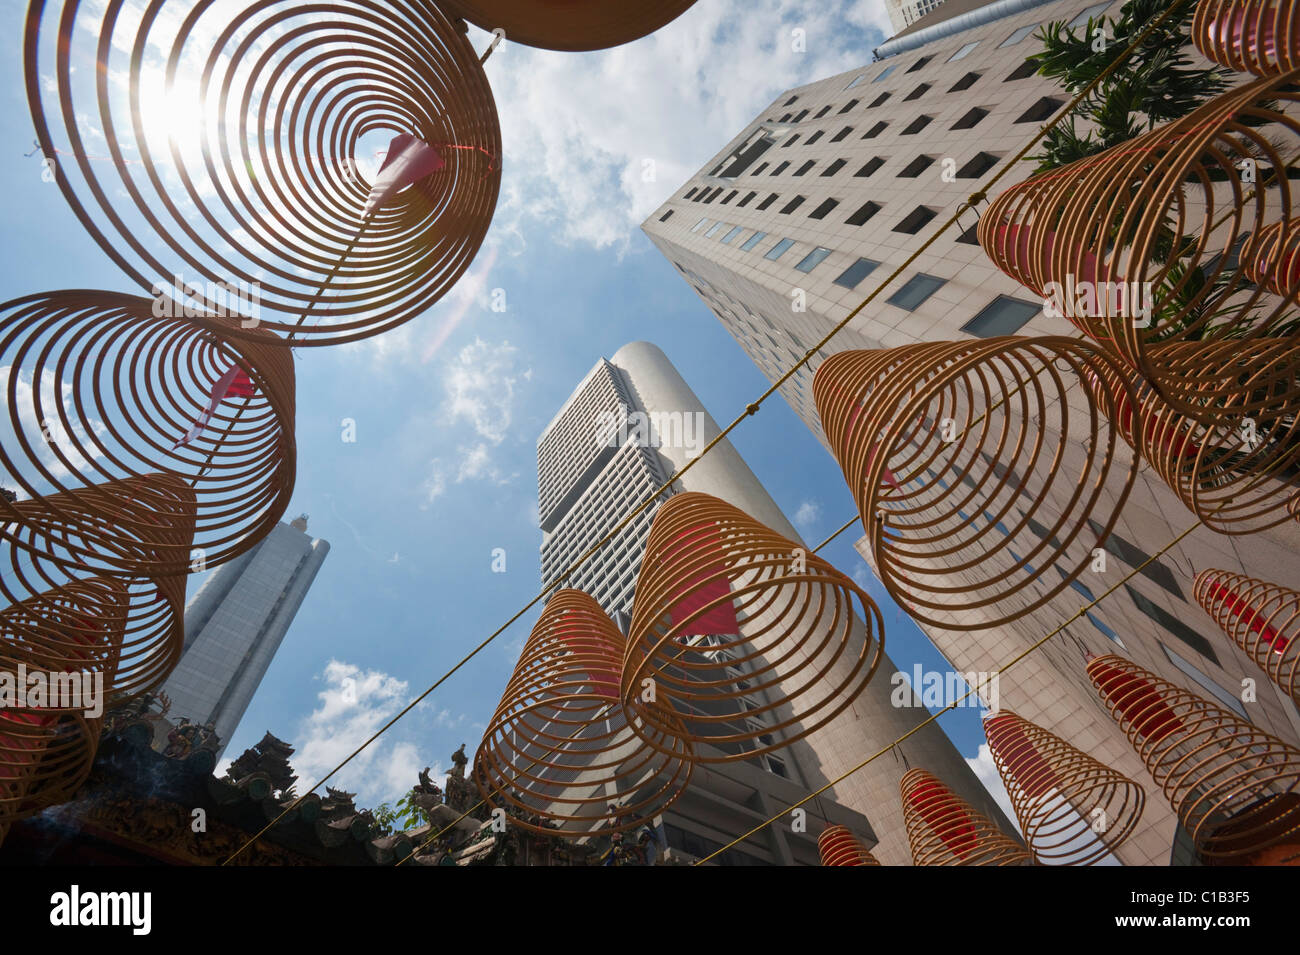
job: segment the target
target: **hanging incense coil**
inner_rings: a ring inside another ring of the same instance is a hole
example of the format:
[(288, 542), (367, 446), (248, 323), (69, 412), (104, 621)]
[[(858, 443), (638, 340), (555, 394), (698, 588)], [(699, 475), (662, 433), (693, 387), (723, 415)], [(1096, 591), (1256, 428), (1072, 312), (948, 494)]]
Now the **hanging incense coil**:
[(1225, 570), (1204, 570), (1197, 575), (1194, 586), (1195, 599), (1225, 632), (1266, 674), (1300, 706), (1300, 591)]
[[(1293, 234), (1295, 218), (1286, 172), (1300, 151), (1300, 119), (1295, 114), (1300, 72), (1256, 80), (1223, 93), (1184, 117), (1097, 155), (1025, 180), (999, 195), (980, 219), (979, 242), (998, 268), (1046, 299), (1049, 311), (1058, 312), (1148, 381), (1174, 410), (1213, 425), (1240, 387), (1235, 375), (1218, 367), (1192, 370), (1155, 346), (1177, 341), (1242, 341), (1271, 337), (1296, 337), (1299, 314), (1286, 245), (1268, 237)], [(1300, 401), (1296, 368), (1278, 371), (1293, 383), (1282, 399)], [(1281, 282), (1279, 294), (1253, 282), (1262, 269)]]
[[(255, 545), (276, 525), (288, 504), (294, 485), (296, 454), (294, 438), (294, 369), (292, 357), (274, 333), (254, 328), (235, 340), (220, 333), (233, 319), (154, 316), (151, 300), (109, 292), (63, 291), (17, 299), (0, 307), (0, 368), (7, 368), (8, 423), (0, 422), (0, 463), (20, 488), (32, 497), (64, 492), (72, 495), (107, 478), (128, 478), (156, 472), (192, 487), (196, 511), (192, 546), (200, 551), (203, 567), (219, 564)], [(188, 573), (194, 561), (188, 548), (153, 573)], [(110, 537), (116, 531), (110, 524), (101, 528)]]
[[(16, 695), (0, 707), (0, 827), (67, 800), (87, 778), (98, 744), (105, 702), (116, 677), (129, 610), (129, 589), (122, 581), (101, 578), (77, 582), (0, 610), (0, 700), (7, 691)], [(30, 695), (40, 687), (40, 698)], [(15, 697), (21, 686), (22, 699)]]
[(1280, 845), (1293, 846), (1300, 852), (1300, 751), (1225, 709), (1179, 687), (1116, 655), (1091, 658), (1086, 670), (1111, 715), (1124, 732), (1175, 811), (1203, 860), (1214, 863), (1248, 864), (1260, 853)]
[(1092, 564), (1093, 552), (1110, 533), (1135, 479), (1138, 460), (1127, 452), (1117, 457), (1119, 408), (1132, 391), (1101, 395), (1084, 410), (1071, 409), (1066, 396), (1082, 381), (1118, 375), (1118, 362), (1088, 342), (1066, 337), (1016, 338), (1008, 337), (835, 353), (817, 369), (813, 390), (822, 426), (857, 504), (879, 580), (918, 622), (954, 630), (972, 630), (1003, 625), (1047, 604)]
[(822, 866), (880, 866), (880, 862), (864, 847), (859, 839), (845, 825), (828, 826), (817, 839)]
[[(700, 763), (748, 760), (784, 747), (824, 726), (857, 698), (875, 673), (883, 652), (884, 626), (878, 607), (863, 590), (821, 558), (717, 498), (693, 491), (671, 496), (654, 515), (637, 581), (629, 638), (622, 668), (621, 694), (625, 706), (638, 717), (632, 724), (652, 746), (660, 746), (684, 725)], [(670, 709), (658, 709), (644, 703), (648, 693)]]
[(1277, 222), (1261, 229), (1257, 240), (1255, 256), (1242, 262), (1243, 273), (1247, 280), (1265, 288), (1274, 295), (1287, 296), (1300, 286), (1300, 217), (1286, 222)]
[[(185, 15), (159, 16), (153, 7), (142, 17), (92, 14), (75, 0), (29, 5), (24, 56), (28, 101), (39, 145), (69, 205), (106, 254), (149, 295), (170, 294), (206, 312), (258, 320), (262, 329), (293, 333), (295, 345), (335, 344), (375, 335), (424, 313), (456, 283), (474, 258), (490, 224), (499, 191), (501, 142), (495, 103), (477, 54), (461, 31), (429, 0), (334, 0), (326, 8), (281, 0), (251, 0), (241, 10), (199, 3)], [(446, 165), (399, 193), (362, 226), (372, 173), (361, 142), (400, 134), (413, 135), (436, 150)], [(101, 127), (104, 141), (87, 139), (86, 129)]]
[(649, 707), (673, 732), (651, 747), (629, 727), (627, 713), (619, 702), (618, 688), (625, 638), (596, 602), (581, 590), (558, 590), (533, 628), (476, 755), (473, 776), (486, 807), (512, 810), (513, 824), (540, 833), (576, 838), (621, 832), (645, 824), (645, 820), (662, 812), (680, 796), (692, 774), (692, 753), (681, 722), (662, 702)]
[(1294, 3), (1265, 0), (1200, 0), (1196, 8), (1191, 34), (1196, 47), (1206, 58), (1238, 72), (1247, 72), (1261, 76), (1282, 74), (1300, 68), (1300, 14)]
[(900, 786), (905, 822), (914, 863), (918, 866), (961, 865), (1010, 866), (1032, 864), (1032, 856), (1021, 846), (932, 775), (922, 769), (911, 769), (903, 777)]
[(1006, 710), (987, 715), (983, 724), (993, 759), (1005, 786), (1027, 844), (1039, 863), (1059, 865), (1090, 865), (1104, 859), (1132, 835), (1144, 810), (1145, 794), (1136, 782), (1087, 755), (1048, 731)]
[[(1300, 492), (1300, 401), (1291, 396), (1300, 370), (1300, 343), (1277, 338), (1212, 343), (1184, 342), (1160, 347), (1166, 368), (1192, 375), (1202, 372), (1225, 380), (1231, 376), (1238, 382), (1238, 391), (1227, 399), (1214, 401), (1213, 426), (1175, 410), (1143, 380), (1117, 366), (1102, 367), (1087, 382), (1094, 397), (1110, 394), (1120, 414), (1113, 422), (1128, 444), (1135, 448), (1191, 511), (1209, 527), (1223, 534), (1248, 534), (1287, 522)], [(1126, 385), (1136, 394), (1137, 416), (1124, 396)]]
[(600, 0), (443, 0), (447, 9), (486, 31), (502, 30), (505, 40), (530, 46), (562, 51), (592, 51), (622, 45), (655, 32), (694, 5), (695, 0), (624, 0), (616, 5)]

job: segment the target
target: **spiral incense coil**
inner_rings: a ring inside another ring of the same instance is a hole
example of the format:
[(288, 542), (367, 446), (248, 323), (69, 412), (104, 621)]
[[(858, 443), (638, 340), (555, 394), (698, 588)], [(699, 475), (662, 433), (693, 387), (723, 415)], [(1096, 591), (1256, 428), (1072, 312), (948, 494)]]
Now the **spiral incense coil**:
[[(1126, 441), (1139, 452), (1157, 474), (1205, 525), (1223, 534), (1248, 534), (1287, 522), (1300, 494), (1300, 399), (1293, 396), (1300, 365), (1300, 341), (1259, 339), (1240, 342), (1182, 342), (1160, 347), (1166, 367), (1192, 376), (1202, 372), (1225, 379), (1235, 377), (1238, 389), (1231, 397), (1204, 402), (1218, 422), (1210, 426), (1176, 410), (1142, 380), (1118, 367), (1103, 368), (1087, 382), (1094, 397), (1109, 393), (1118, 407), (1120, 416), (1112, 421)], [(1136, 393), (1140, 428), (1135, 426), (1133, 411), (1124, 394), (1128, 387)]]
[(1090, 865), (1103, 859), (1132, 835), (1144, 810), (1145, 794), (1136, 782), (1087, 755), (1048, 731), (1006, 710), (987, 715), (983, 724), (991, 752), (1028, 845), (1039, 863), (1059, 865)]
[[(0, 463), (20, 488), (33, 497), (58, 492), (75, 493), (108, 477), (127, 478), (158, 472), (192, 487), (197, 514), (192, 546), (202, 552), (203, 567), (219, 564), (254, 545), (276, 525), (288, 504), (295, 480), (294, 361), (275, 334), (257, 328), (234, 340), (219, 332), (234, 320), (155, 316), (147, 299), (107, 292), (65, 291), (27, 297), (0, 306), (0, 368), (7, 368), (8, 423), (0, 422)], [(155, 573), (187, 573), (192, 567), (188, 548)]]
[(1237, 72), (1247, 72), (1261, 76), (1282, 74), (1300, 68), (1300, 13), (1292, 0), (1200, 0), (1196, 9), (1191, 32), (1196, 48), (1207, 58)]
[(650, 34), (678, 17), (694, 4), (696, 0), (623, 0), (616, 4), (603, 0), (442, 0), (446, 9), (489, 32), (502, 30), (505, 40), (539, 48), (572, 52), (597, 50), (622, 45)]
[(880, 866), (880, 862), (863, 846), (861, 842), (846, 826), (838, 825), (826, 828), (817, 839), (822, 866)]
[(33, 558), (39, 558), (61, 565), (71, 571), (167, 577), (189, 573), (195, 529), (196, 494), (188, 485), (173, 475), (151, 473), (15, 502), (0, 497), (0, 540)]
[(955, 794), (932, 774), (920, 769), (912, 769), (903, 776), (900, 786), (905, 822), (914, 863), (918, 866), (963, 865), (1011, 866), (1033, 864), (1032, 856), (988, 819)]
[(0, 673), (15, 674), (20, 666), (29, 672), (98, 674), (106, 690), (113, 688), (116, 681), (124, 635), (130, 616), (130, 587), (123, 579), (92, 578), (73, 582), (31, 598), (11, 604), (0, 612)]
[(1225, 709), (1179, 687), (1116, 655), (1091, 658), (1086, 670), (1103, 701), (1175, 811), (1203, 860), (1242, 865), (1273, 846), (1300, 844), (1300, 751)]
[[(675, 715), (685, 721), (688, 739), (709, 749), (696, 748), (695, 760), (708, 763), (750, 759), (788, 745), (825, 725), (858, 698), (875, 672), (883, 652), (884, 624), (877, 606), (864, 591), (822, 559), (721, 500), (692, 491), (672, 496), (655, 512), (637, 581), (630, 633), (622, 668), (621, 694), (625, 706), (639, 718), (632, 724), (653, 747), (680, 730)], [(647, 693), (671, 709), (657, 709), (644, 704)]]
[(70, 800), (89, 775), (98, 744), (102, 719), (87, 717), (83, 712), (37, 708), (2, 708), (0, 712), (0, 837), (9, 824)]
[[(979, 242), (997, 267), (1038, 294), (1088, 336), (1136, 370), (1177, 411), (1212, 425), (1240, 387), (1235, 375), (1218, 368), (1190, 369), (1152, 346), (1177, 341), (1235, 341), (1283, 335), (1296, 339), (1296, 289), (1283, 266), (1289, 263), (1267, 227), (1291, 235), (1295, 219), (1286, 172), (1300, 152), (1300, 119), (1295, 115), (1300, 71), (1255, 80), (1217, 96), (1186, 116), (1094, 156), (1025, 180), (999, 195), (980, 219)], [(1263, 261), (1265, 269), (1285, 283), (1279, 294), (1253, 282)], [(1300, 399), (1295, 367), (1279, 372), (1293, 380), (1285, 399)]]
[(692, 754), (681, 721), (661, 702), (650, 706), (673, 731), (650, 747), (630, 727), (617, 693), (625, 639), (594, 599), (579, 590), (559, 590), (549, 601), (531, 633), (475, 757), (474, 780), (487, 807), (514, 809), (513, 824), (536, 832), (575, 838), (626, 831), (661, 813), (681, 795), (692, 773)]
[[(1118, 362), (1090, 343), (1066, 337), (1019, 338), (1007, 337), (835, 353), (817, 369), (813, 390), (822, 425), (859, 509), (878, 579), (918, 622), (958, 631), (1000, 626), (1045, 605), (1091, 565), (1093, 551), (1109, 534), (1135, 480), (1139, 460), (1117, 458), (1119, 407), (1133, 396), (1103, 394), (1084, 411), (1070, 409), (1066, 394), (1079, 382), (1117, 374)], [(1090, 520), (1103, 526), (1099, 534), (1090, 529)]]
[(1242, 262), (1242, 270), (1247, 280), (1263, 287), (1275, 295), (1286, 296), (1300, 286), (1300, 217), (1286, 222), (1277, 222), (1261, 229), (1257, 240), (1255, 256)]
[(1228, 571), (1215, 569), (1202, 571), (1195, 579), (1194, 592), (1197, 601), (1231, 639), (1300, 706), (1300, 591)]
[[(192, 302), (203, 311), (256, 319), (262, 329), (294, 333), (294, 345), (336, 344), (377, 334), (428, 311), (456, 282), (476, 255), (490, 223), (499, 191), (501, 143), (495, 103), (477, 54), (461, 32), (431, 0), (336, 0), (326, 4), (249, 0), (241, 12), (209, 1), (190, 5), (186, 15), (160, 15), (154, 6), (141, 17), (123, 15), (116, 0), (98, 17), (73, 0), (50, 4), (36, 0), (29, 5), (24, 55), (28, 102), (40, 147), (73, 211), (108, 256), (141, 288)], [(416, 136), (445, 164), (398, 192), (362, 223), (372, 186), (368, 150), (399, 135)], [(102, 128), (104, 140), (87, 140), (85, 129)]]

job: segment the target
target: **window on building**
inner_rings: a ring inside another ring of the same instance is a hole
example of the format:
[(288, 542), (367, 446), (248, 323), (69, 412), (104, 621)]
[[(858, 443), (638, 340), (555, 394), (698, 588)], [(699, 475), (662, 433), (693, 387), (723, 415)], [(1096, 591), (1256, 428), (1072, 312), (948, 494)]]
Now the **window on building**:
[(921, 115), (910, 124), (902, 131), (901, 135), (913, 135), (924, 129), (932, 120), (932, 116)]
[(963, 91), (969, 88), (980, 78), (981, 74), (974, 72), (968, 72), (951, 87), (948, 92), (954, 92)]
[[(1122, 648), (1128, 649), (1117, 633), (1090, 611), (1085, 611), (1084, 615), (1095, 628), (1110, 640)], [(1069, 581), (1069, 586), (1091, 604), (1095, 599), (1093, 592), (1078, 579)], [(1062, 578), (1068, 578), (1068, 573), (1057, 565), (1056, 569)]]
[(924, 155), (916, 156), (916, 158), (899, 172), (898, 176), (905, 178), (916, 178), (934, 163), (934, 157)]
[(835, 199), (825, 199), (809, 216), (809, 218), (819, 220), (824, 218), (839, 205), (839, 201)]
[(962, 231), (958, 236), (955, 241), (962, 244), (979, 245), (978, 234), (978, 221), (976, 223)]
[(760, 211), (765, 210), (773, 204), (779, 198), (779, 194), (775, 193), (771, 194), (756, 206), (756, 209)]
[[(1157, 560), (1153, 560), (1149, 554), (1117, 533), (1112, 531), (1101, 545), (1107, 551), (1135, 569), (1140, 568), (1139, 572), (1177, 598), (1185, 601), (1186, 599), (1173, 574), (1165, 564)], [(1089, 519), (1087, 523), (1100, 540), (1105, 528), (1099, 522)]]
[(751, 191), (737, 203), (738, 207), (744, 207), (757, 196), (757, 192)]
[(670, 209), (664, 215), (660, 217), (659, 221), (662, 222), (667, 221), (673, 214), (674, 210)]
[(925, 67), (934, 57), (930, 56), (920, 58), (905, 72), (910, 73), (918, 71)]
[(792, 122), (796, 123), (800, 122), (808, 115), (809, 111), (808, 109), (804, 109), (798, 113), (793, 117)]
[(847, 159), (840, 158), (833, 161), (821, 174), (822, 177), (829, 177), (834, 175), (847, 164)]
[(727, 204), (738, 194), (738, 190), (733, 190), (722, 200), (722, 204)]
[(814, 269), (829, 255), (831, 250), (823, 247), (817, 247), (800, 261), (796, 266), (796, 270), (806, 273), (810, 273)]
[(864, 224), (882, 208), (880, 204), (870, 201), (868, 201), (856, 211), (846, 220), (846, 224), (860, 226)]
[(762, 231), (757, 231), (739, 247), (743, 251), (751, 251), (762, 239), (766, 237), (767, 233)]
[(764, 162), (754, 169), (751, 174), (756, 176), (762, 173), (766, 169), (767, 169), (770, 163)]
[(870, 177), (886, 160), (881, 157), (874, 157), (866, 163), (855, 173), (855, 177)]
[(686, 199), (691, 199), (695, 194), (697, 190), (697, 187), (693, 187), (688, 191), (687, 191), (683, 198)]
[(710, 221), (710, 219), (706, 217), (703, 217), (694, 225), (690, 231), (693, 233), (698, 232), (704, 225)]
[(783, 238), (776, 243), (766, 254), (763, 258), (774, 261), (778, 259), (794, 244), (794, 240), (789, 238)]
[(998, 48), (1002, 48), (1017, 44), (1039, 28), (1040, 24), (1036, 23), (1018, 28), (1001, 43), (999, 44)]
[(989, 115), (989, 110), (977, 107), (971, 109), (960, 118), (951, 128), (954, 130), (962, 130), (971, 128), (975, 126)]
[(964, 45), (951, 56), (947, 62), (953, 62), (964, 58), (972, 52), (978, 45), (980, 41), (973, 41)]
[(791, 113), (785, 113), (778, 122), (783, 123), (788, 122), (793, 114)]
[(801, 134), (795, 133), (782, 144), (782, 148), (787, 148), (798, 142)]
[(718, 222), (705, 233), (705, 238), (713, 238), (721, 230), (725, 227), (725, 223), (721, 222)]
[(824, 135), (824, 131), (820, 130), (812, 134), (805, 142), (805, 146), (814, 144)]
[(1025, 59), (1017, 69), (1003, 81), (1008, 82), (1024, 79), (1034, 75), (1037, 71), (1038, 65), (1034, 59)]
[(1129, 585), (1125, 584), (1125, 588), (1135, 605), (1145, 614), (1171, 634), (1208, 659), (1218, 665), (1219, 659), (1209, 641), (1198, 632), (1154, 603)]
[(830, 142), (840, 142), (849, 136), (853, 131), (853, 127), (844, 127), (830, 139)]
[(795, 197), (779, 210), (781, 214), (788, 215), (797, 209), (805, 201), (805, 197), (800, 195)]
[(875, 138), (886, 129), (889, 124), (885, 120), (877, 123), (861, 138), (866, 139), (870, 139)]
[(892, 95), (890, 92), (883, 92), (874, 100), (869, 104), (868, 108), (873, 108), (881, 105), (887, 101)]
[(1000, 295), (961, 327), (961, 331), (983, 338), (997, 337), (1015, 334), (1031, 319), (1042, 311), (1042, 304), (1031, 304), (1004, 295)]
[(879, 267), (880, 263), (866, 258), (859, 258), (855, 263), (847, 268), (834, 280), (834, 284), (850, 289), (854, 289), (874, 270)]
[(858, 105), (860, 101), (856, 98), (851, 100), (843, 107), (839, 110), (839, 114), (841, 115), (850, 111)]
[(893, 231), (908, 234), (916, 234), (937, 215), (937, 211), (926, 206), (919, 206), (910, 213), (895, 227)]
[(896, 68), (898, 64), (894, 64), (888, 66), (872, 80), (873, 83), (880, 82), (887, 78)]
[(790, 165), (790, 161), (783, 161), (776, 166), (769, 175), (774, 176), (778, 175), (787, 169)]
[(704, 202), (707, 204), (712, 203), (722, 191), (722, 187), (718, 187), (717, 189), (713, 191), (705, 198)]
[(1063, 104), (1063, 100), (1052, 97), (1042, 97), (1036, 102), (1017, 119), (1015, 123), (1040, 122), (1045, 121), (1058, 111)]
[(794, 174), (796, 176), (803, 176), (816, 165), (816, 160), (808, 160), (797, 169)]
[(1162, 650), (1169, 661), (1198, 685), (1207, 691), (1218, 700), (1243, 718), (1247, 718), (1246, 710), (1239, 697), (1222, 686), (1189, 661), (1163, 643), (1158, 641)]
[(1098, 17), (1110, 4), (1110, 0), (1090, 6), (1082, 11), (1067, 24), (1071, 27), (1083, 26), (1087, 24), (1090, 19)]
[(915, 89), (904, 98), (905, 102), (918, 99), (926, 93), (931, 88), (931, 84), (923, 83), (918, 85)]
[(957, 178), (978, 178), (997, 164), (999, 157), (987, 152), (979, 152), (956, 172)]
[(845, 90), (853, 89), (861, 83), (865, 76), (865, 74), (858, 74), (845, 88)]
[(743, 230), (743, 226), (735, 226), (720, 240), (722, 244), (730, 244)]
[(799, 98), (797, 94), (790, 97), (791, 98), (782, 105), (787, 107), (794, 104)]
[(814, 119), (819, 119), (825, 116), (833, 107), (832, 105), (826, 105), (814, 115)]
[(947, 282), (943, 279), (923, 273), (919, 273), (914, 276), (886, 301), (887, 303), (909, 311), (914, 310)]

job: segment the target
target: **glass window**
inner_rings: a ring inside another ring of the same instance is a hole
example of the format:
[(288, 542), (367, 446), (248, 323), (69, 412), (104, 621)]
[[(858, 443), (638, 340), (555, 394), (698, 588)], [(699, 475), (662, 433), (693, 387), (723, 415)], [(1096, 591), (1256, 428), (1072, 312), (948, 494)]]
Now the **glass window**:
[(1016, 30), (1001, 43), (998, 48), (1008, 47), (1016, 44), (1020, 42), (1036, 30), (1040, 24), (1037, 23), (1021, 27)]
[[(1152, 560), (1150, 555), (1118, 534), (1113, 531), (1100, 546), (1134, 568), (1173, 595), (1182, 600), (1186, 599), (1174, 576), (1165, 564), (1157, 560)], [(1088, 523), (1093, 532), (1100, 537), (1104, 530), (1103, 524), (1089, 518)]]
[(838, 206), (839, 202), (838, 200), (831, 198), (823, 201), (808, 217), (812, 219), (823, 219)]
[(1016, 334), (1030, 319), (1042, 311), (1042, 305), (1026, 303), (1001, 294), (963, 326), (961, 330), (970, 334), (985, 338)]
[(829, 177), (834, 175), (846, 164), (847, 160), (840, 158), (831, 163), (821, 174), (822, 177)]
[(866, 222), (880, 210), (881, 205), (872, 201), (868, 201), (853, 214), (845, 223), (852, 225), (861, 226)]
[(831, 250), (823, 247), (817, 247), (800, 261), (795, 267), (798, 271), (809, 273), (829, 255)]
[(1182, 621), (1154, 603), (1126, 583), (1125, 588), (1136, 607), (1168, 632), (1217, 665), (1219, 660), (1213, 648), (1207, 639)]
[(981, 74), (972, 72), (966, 74), (951, 87), (948, 92), (955, 92), (967, 89), (975, 83), (979, 79)]
[(743, 226), (737, 226), (732, 229), (720, 240), (722, 244), (730, 244), (743, 230)]
[(767, 233), (762, 231), (757, 231), (739, 247), (743, 251), (751, 251), (762, 239), (766, 237)]
[(772, 261), (778, 259), (794, 244), (794, 240), (789, 238), (783, 238), (771, 248), (764, 258)]
[(865, 278), (881, 264), (878, 262), (864, 258), (859, 258), (855, 263), (847, 268), (834, 280), (834, 284), (853, 290)]
[(691, 230), (692, 233), (698, 232), (704, 225), (710, 221), (708, 217), (704, 217), (699, 220)]
[(1160, 646), (1167, 658), (1180, 670), (1221, 702), (1244, 718), (1248, 717), (1241, 700), (1203, 672), (1192, 663), (1161, 642)]
[(858, 74), (845, 88), (845, 90), (856, 88), (861, 83), (865, 76), (865, 74)]
[(1110, 5), (1110, 0), (1105, 1), (1089, 7), (1082, 11), (1067, 24), (1071, 27), (1082, 26), (1086, 25), (1089, 19), (1096, 17)]
[(806, 197), (802, 196), (796, 196), (779, 210), (781, 214), (788, 215), (797, 209), (804, 202)]
[(663, 216), (661, 216), (659, 221), (663, 222), (670, 218), (673, 214), (674, 210), (669, 209)]
[(901, 289), (888, 299), (887, 303), (910, 311), (914, 310), (936, 291), (945, 284), (946, 280), (923, 273), (918, 273), (904, 285)]
[(962, 59), (975, 49), (978, 45), (980, 41), (972, 41), (963, 46), (946, 61), (951, 62)]
[(713, 238), (719, 231), (725, 227), (725, 223), (718, 222), (705, 233), (705, 238)]
[(887, 67), (871, 81), (874, 83), (884, 81), (896, 68), (897, 64), (895, 64)]

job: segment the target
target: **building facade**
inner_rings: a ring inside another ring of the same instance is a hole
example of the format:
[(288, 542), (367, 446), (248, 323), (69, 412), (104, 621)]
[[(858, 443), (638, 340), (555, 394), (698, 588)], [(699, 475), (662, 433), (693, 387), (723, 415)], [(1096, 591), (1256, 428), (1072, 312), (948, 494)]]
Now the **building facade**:
[[(974, 193), (995, 165), (1018, 150), (1069, 97), (1025, 59), (1039, 48), (1033, 35), (1041, 24), (1062, 21), (1078, 27), (1103, 14), (1117, 16), (1121, 3), (952, 0), (877, 50), (878, 62), (784, 92), (644, 222), (644, 231), (771, 381), (786, 372), (900, 266), (903, 272), (781, 388), (784, 398), (826, 445), (812, 391), (813, 373), (831, 352), (1006, 335), (1072, 335), (1067, 319), (1046, 315), (1043, 301), (993, 267), (976, 241), (976, 213), (968, 212), (917, 260), (907, 262), (924, 240)], [(1300, 711), (1199, 608), (1190, 591), (1196, 571), (1218, 567), (1284, 583), (1300, 579), (1300, 529), (1294, 524), (1236, 539), (1199, 527), (1001, 679), (1001, 705), (1041, 725), (1145, 785), (1149, 797), (1142, 831), (1116, 853), (1125, 864), (1169, 864), (1181, 839), (1177, 820), (1085, 677), (1082, 653), (1118, 653), (1178, 684), (1206, 696), (1288, 741), (1300, 741)], [(972, 634), (925, 627), (929, 637), (959, 672), (997, 670), (1192, 525), (1196, 519), (1161, 481), (1144, 468), (1106, 544), (1106, 570), (1086, 573), (1047, 606), (1019, 620)], [(995, 194), (1029, 175), (1035, 163), (1023, 162), (993, 186)], [(1071, 439), (1065, 455), (1082, 454), (1083, 444)], [(844, 518), (854, 513), (850, 495), (844, 495)], [(866, 539), (857, 548), (871, 562)], [(1069, 402), (1086, 401), (1076, 388)]]
[[(598, 361), (538, 440), (543, 579), (548, 587), (571, 586), (588, 592), (617, 620), (630, 618), (641, 557), (657, 504), (647, 509), (565, 581), (559, 576), (627, 514), (688, 463), (721, 431), (660, 348), (637, 341)], [(689, 856), (727, 841), (831, 780), (929, 717), (923, 706), (895, 707), (890, 702), (892, 663), (885, 657), (867, 692), (839, 717), (809, 737), (756, 759), (700, 766), (686, 795), (663, 816), (670, 847)], [(1014, 830), (942, 731), (934, 723), (832, 789), (809, 814), (808, 833), (792, 833), (790, 825), (774, 825), (735, 850), (764, 862), (817, 864), (815, 838), (826, 821), (842, 823), (857, 831), (884, 864), (909, 865), (911, 860), (902, 818), (898, 781), (908, 769), (921, 765), (941, 774), (958, 793), (1010, 831)], [(698, 491), (723, 499), (798, 544), (799, 535), (728, 440), (722, 440), (665, 494)]]
[(185, 647), (179, 664), (161, 688), (171, 701), (169, 716), (175, 721), (184, 718), (201, 726), (211, 722), (221, 741), (218, 759), (228, 743), (268, 669), (329, 550), (329, 542), (308, 536), (305, 516), (288, 523), (279, 523), (256, 547), (214, 570), (187, 605), (185, 613)]
[(884, 0), (886, 10), (895, 33), (899, 33), (917, 22), (927, 14), (938, 8), (945, 0)]

